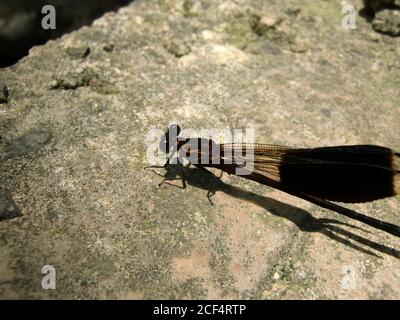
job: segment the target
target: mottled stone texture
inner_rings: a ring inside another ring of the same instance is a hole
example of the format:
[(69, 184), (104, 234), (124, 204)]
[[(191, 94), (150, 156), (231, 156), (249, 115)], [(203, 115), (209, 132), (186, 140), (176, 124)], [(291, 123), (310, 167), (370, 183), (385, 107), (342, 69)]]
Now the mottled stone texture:
[[(146, 169), (146, 136), (150, 128), (163, 128), (173, 121), (185, 128), (254, 128), (257, 142), (299, 146), (317, 146), (341, 144), (378, 144), (400, 150), (400, 39), (376, 33), (364, 18), (357, 16), (357, 30), (344, 30), (341, 26), (341, 1), (302, 1), (229, 0), (167, 1), (136, 1), (115, 13), (107, 14), (92, 25), (35, 48), (17, 65), (0, 71), (1, 84), (8, 88), (7, 101), (0, 104), (0, 186), (23, 216), (0, 221), (0, 297), (5, 298), (299, 298), (304, 299), (327, 298), (400, 298), (400, 242), (397, 238), (267, 187), (236, 177), (222, 176), (223, 184), (191, 167), (186, 169), (187, 189), (166, 185), (156, 186), (163, 179)], [(400, 198), (390, 198), (375, 202), (348, 206), (365, 214), (400, 225)], [(57, 290), (43, 290), (41, 286), (43, 265), (53, 265), (57, 272)], [(206, 197), (209, 185), (217, 185), (212, 207)], [(172, 178), (178, 173), (170, 169), (167, 175)], [(363, 1), (350, 1), (361, 8)]]

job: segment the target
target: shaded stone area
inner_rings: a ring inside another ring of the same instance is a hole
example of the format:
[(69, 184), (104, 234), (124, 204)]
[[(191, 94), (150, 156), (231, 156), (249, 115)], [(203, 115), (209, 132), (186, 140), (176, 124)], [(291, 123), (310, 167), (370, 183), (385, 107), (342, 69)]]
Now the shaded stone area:
[[(0, 221), (0, 298), (129, 299), (216, 299), (400, 299), (400, 240), (396, 237), (268, 187), (234, 176), (207, 175), (193, 167), (185, 167), (186, 189), (181, 189), (180, 172), (175, 166), (155, 173), (145, 169), (149, 144), (159, 144), (159, 136), (149, 136), (149, 129), (164, 130), (171, 122), (182, 126), (182, 136), (198, 134), (202, 128), (237, 129), (254, 129), (256, 142), (303, 147), (357, 144), (376, 144), (400, 151), (400, 38), (375, 32), (369, 22), (357, 15), (355, 30), (342, 29), (342, 1), (291, 0), (283, 1), (248, 0), (160, 1), (138, 0), (114, 13), (107, 13), (91, 25), (30, 50), (29, 56), (11, 67), (0, 70), (0, 85), (8, 88), (0, 107), (0, 187), (8, 189), (1, 198), (2, 215), (10, 216), (10, 194), (21, 216)], [(349, 204), (345, 207), (399, 226), (400, 197), (393, 197), (369, 203)], [(52, 265), (57, 272), (56, 290), (42, 290), (43, 265)], [(206, 196), (211, 185), (216, 189), (211, 206)], [(158, 186), (164, 176), (178, 187), (165, 184)], [(353, 0), (353, 4), (361, 9), (363, 0)]]
[(0, 82), (0, 104), (3, 104), (8, 102), (9, 95), (9, 91), (6, 85)]
[(12, 198), (10, 193), (7, 189), (3, 188), (0, 187), (0, 221), (6, 219), (12, 219), (17, 217), (20, 216), (20, 212), (16, 206)]
[(24, 155), (30, 153), (37, 152), (43, 148), (51, 139), (51, 134), (46, 130), (41, 128), (39, 129), (33, 129), (11, 143), (5, 146), (4, 151), (4, 158), (6, 159)]
[[(95, 19), (109, 11), (117, 10), (118, 8), (131, 2), (133, 0), (107, 0), (103, 1), (89, 0), (37, 0), (33, 1), (27, 0), (15, 0), (13, 1), (2, 1), (0, 4), (0, 45), (2, 49), (0, 52), (0, 67), (2, 67), (13, 64), (28, 53), (28, 51), (32, 46), (42, 44), (51, 39), (57, 38), (64, 34), (77, 29), (85, 25), (89, 25)], [(46, 15), (41, 12), (44, 5), (53, 5), (56, 10), (56, 30), (46, 30), (42, 29), (42, 18)]]

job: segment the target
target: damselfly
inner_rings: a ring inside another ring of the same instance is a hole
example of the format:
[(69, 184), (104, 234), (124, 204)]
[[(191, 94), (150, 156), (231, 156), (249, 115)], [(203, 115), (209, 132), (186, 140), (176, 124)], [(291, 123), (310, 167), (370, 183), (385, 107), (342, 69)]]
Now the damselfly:
[(178, 125), (171, 125), (160, 139), (160, 150), (168, 155), (168, 159), (164, 167), (169, 165), (175, 153), (181, 169), (183, 185), (185, 187), (182, 163), (182, 158), (198, 168), (211, 174), (206, 168), (217, 168), (229, 174), (237, 175), (249, 180), (255, 181), (303, 199), (322, 207), (357, 220), (379, 229), (400, 237), (400, 227), (362, 214), (336, 204), (329, 201), (356, 203), (372, 201), (400, 194), (400, 154), (388, 148), (374, 145), (354, 145), (312, 148), (297, 148), (265, 144), (232, 143), (224, 144), (218, 144), (211, 139), (201, 138), (184, 138), (179, 136), (181, 130)]

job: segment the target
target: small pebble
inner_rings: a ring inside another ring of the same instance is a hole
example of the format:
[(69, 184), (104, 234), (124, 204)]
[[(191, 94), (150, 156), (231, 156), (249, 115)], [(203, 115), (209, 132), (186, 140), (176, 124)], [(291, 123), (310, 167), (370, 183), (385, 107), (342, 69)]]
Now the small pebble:
[(191, 49), (189, 45), (185, 42), (181, 40), (177, 39), (174, 39), (170, 41), (165, 45), (166, 50), (170, 53), (174, 55), (179, 58), (190, 53), (191, 51)]
[(282, 17), (272, 16), (266, 16), (259, 18), (259, 20), (258, 21), (253, 23), (253, 30), (260, 36), (261, 36), (267, 32), (268, 30), (276, 28), (282, 21)]
[(112, 52), (114, 49), (114, 44), (110, 43), (105, 45), (104, 44), (103, 50), (107, 52)]
[(400, 10), (387, 10), (387, 9), (378, 12), (372, 22), (372, 26), (375, 31), (390, 35), (395, 37), (396, 36), (400, 36)]
[(81, 59), (86, 58), (89, 54), (90, 56), (91, 51), (90, 47), (85, 46), (82, 46), (78, 47), (68, 47), (66, 50), (67, 54), (74, 59)]

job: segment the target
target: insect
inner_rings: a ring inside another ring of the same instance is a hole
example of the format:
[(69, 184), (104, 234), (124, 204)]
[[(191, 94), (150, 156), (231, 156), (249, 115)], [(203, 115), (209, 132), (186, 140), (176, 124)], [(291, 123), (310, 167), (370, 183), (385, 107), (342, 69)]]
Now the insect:
[(159, 146), (162, 152), (168, 154), (168, 160), (164, 166), (150, 166), (160, 168), (168, 166), (174, 154), (178, 154), (178, 164), (180, 168), (184, 189), (186, 186), (181, 162), (184, 158), (191, 164), (203, 171), (212, 174), (207, 168), (216, 168), (228, 173), (269, 186), (351, 218), (355, 219), (396, 236), (400, 237), (400, 227), (362, 214), (336, 204), (330, 201), (350, 203), (368, 202), (400, 194), (400, 154), (388, 148), (374, 145), (354, 145), (311, 148), (297, 148), (267, 144), (257, 144), (240, 143), (218, 144), (211, 139), (201, 138), (188, 138), (178, 137), (182, 129), (177, 125), (171, 125), (161, 138)]

